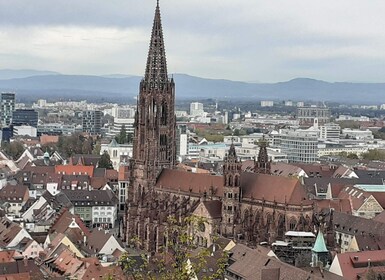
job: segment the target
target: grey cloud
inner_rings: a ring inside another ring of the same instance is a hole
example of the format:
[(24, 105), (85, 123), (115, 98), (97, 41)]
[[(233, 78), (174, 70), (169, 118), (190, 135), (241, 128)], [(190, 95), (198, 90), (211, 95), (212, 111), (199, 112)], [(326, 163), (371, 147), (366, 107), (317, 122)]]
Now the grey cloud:
[[(381, 12), (385, 5), (384, 1), (340, 0), (309, 1), (305, 0), (277, 0), (273, 1), (257, 0), (160, 0), (170, 71), (187, 73), (215, 78), (225, 78), (242, 80), (278, 81), (303, 76), (333, 80), (362, 80), (381, 81), (385, 75), (385, 35), (382, 30), (385, 20)], [(0, 0), (0, 39), (10, 41), (0, 46), (0, 64), (8, 68), (17, 67), (45, 69), (87, 74), (109, 72), (142, 75), (156, 0), (68, 0), (64, 1), (50, 0)], [(27, 57), (24, 66), (16, 59), (19, 55)], [(93, 61), (85, 59), (88, 54), (88, 43)], [(53, 32), (55, 28), (64, 36), (60, 37)], [(73, 55), (68, 59), (62, 59), (63, 55)], [(365, 69), (364, 74), (360, 69), (361, 64)]]

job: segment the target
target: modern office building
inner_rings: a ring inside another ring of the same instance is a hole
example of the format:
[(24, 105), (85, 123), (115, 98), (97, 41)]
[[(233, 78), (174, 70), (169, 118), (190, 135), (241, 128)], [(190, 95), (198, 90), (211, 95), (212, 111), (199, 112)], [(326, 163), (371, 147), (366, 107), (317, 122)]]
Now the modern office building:
[(31, 126), (37, 128), (38, 122), (38, 112), (33, 109), (16, 109), (13, 113), (12, 124), (15, 126), (19, 126), (26, 125)]
[(323, 139), (339, 139), (340, 137), (341, 129), (340, 125), (333, 123), (327, 123), (319, 127), (320, 131), (320, 138)]
[(108, 131), (107, 136), (115, 136), (119, 134), (121, 130), (123, 125), (124, 125), (125, 129), (127, 133), (133, 135), (134, 133), (134, 124), (135, 120), (132, 116), (132, 118), (124, 118), (114, 117), (113, 124), (114, 125), (110, 126), (109, 133)]
[(83, 116), (82, 121), (83, 127), (83, 131), (92, 135), (96, 135), (101, 134), (101, 126), (102, 111), (96, 110), (86, 110), (88, 111), (83, 111)]
[(12, 122), (13, 113), (15, 109), (15, 93), (1, 93), (1, 98), (0, 105), (1, 103), (0, 113), (0, 117), (1, 125), (4, 126), (9, 126)]
[(317, 134), (312, 132), (300, 131), (283, 130), (278, 134), (273, 135), (273, 144), (275, 148), (279, 148), (281, 152), (287, 155), (288, 162), (299, 163), (312, 163), (318, 161), (318, 138)]

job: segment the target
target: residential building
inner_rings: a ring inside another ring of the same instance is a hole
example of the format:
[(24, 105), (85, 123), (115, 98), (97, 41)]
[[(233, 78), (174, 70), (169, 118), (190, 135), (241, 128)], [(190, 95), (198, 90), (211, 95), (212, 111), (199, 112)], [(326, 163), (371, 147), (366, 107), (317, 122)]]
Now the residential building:
[(252, 249), (242, 244), (236, 244), (229, 252), (229, 264), (226, 268), (224, 278), (226, 280), (263, 280), (267, 279), (271, 280), (300, 279), (306, 279), (319, 280), (323, 279), (334, 280), (342, 280), (342, 277), (329, 273), (325, 270), (319, 271), (321, 270), (313, 269), (308, 271), (285, 263), (278, 260), (261, 246), (257, 249)]
[(12, 122), (13, 113), (15, 109), (15, 93), (3, 93), (5, 92), (1, 93), (0, 108), (0, 121), (2, 126), (9, 126)]
[(17, 247), (20, 243), (21, 242), (26, 239), (30, 240), (32, 239), (30, 234), (28, 233), (26, 229), (22, 227), (18, 224), (12, 221), (5, 217), (1, 217), (0, 220), (0, 249), (12, 248)]
[(22, 208), (26, 203), (28, 200), (30, 196), (28, 187), (24, 185), (11, 185), (9, 184), (3, 188), (0, 192), (0, 200), (6, 208), (6, 211), (8, 215), (16, 217), (20, 217)]
[(120, 251), (119, 255), (125, 252), (124, 245), (121, 244), (115, 236), (108, 232), (104, 230), (98, 229), (94, 229), (90, 234), (85, 240), (84, 244), (83, 249), (88, 255), (94, 256), (98, 255), (99, 256), (106, 256), (116, 254), (116, 251)]
[[(383, 207), (381, 205), (372, 194), (358, 187), (352, 186), (346, 186), (339, 194), (338, 198), (343, 199), (348, 199), (351, 203), (352, 210), (352, 214), (364, 218), (371, 219), (379, 214), (384, 211)], [(383, 193), (385, 193), (385, 186), (383, 186)]]
[(129, 167), (127, 166), (121, 166), (119, 167), (118, 184), (118, 191), (119, 207), (119, 211), (123, 211), (125, 210), (125, 206), (128, 193), (129, 181)]
[(97, 135), (101, 134), (101, 125), (102, 127), (101, 121), (102, 115), (102, 111), (94, 110), (83, 111), (82, 123), (83, 125), (83, 131), (92, 135)]
[(385, 269), (385, 250), (374, 250), (372, 251), (356, 252), (340, 253), (335, 256), (329, 270), (330, 272), (340, 276), (347, 280), (366, 279), (371, 279), (366, 277), (369, 271), (372, 270), (381, 274), (382, 276)]
[(179, 124), (178, 126), (177, 124), (177, 133), (176, 142), (177, 140), (176, 147), (176, 151), (177, 157), (183, 157), (187, 155), (188, 153), (188, 132), (187, 125), (183, 124)]
[(273, 107), (274, 105), (274, 101), (261, 101), (260, 103), (261, 107)]
[(379, 249), (385, 249), (385, 238), (383, 234), (385, 231), (385, 223), (380, 222), (373, 220), (359, 217), (335, 211), (333, 211), (334, 239), (335, 243), (340, 249), (342, 253), (348, 252), (369, 251)]
[(194, 103), (190, 103), (190, 116), (194, 117), (199, 116), (203, 116), (204, 112), (203, 104), (198, 102), (192, 102)]
[(117, 219), (118, 199), (112, 191), (108, 190), (62, 190), (68, 198), (74, 205), (74, 214), (80, 216), (86, 225), (90, 227), (94, 227), (113, 228)]

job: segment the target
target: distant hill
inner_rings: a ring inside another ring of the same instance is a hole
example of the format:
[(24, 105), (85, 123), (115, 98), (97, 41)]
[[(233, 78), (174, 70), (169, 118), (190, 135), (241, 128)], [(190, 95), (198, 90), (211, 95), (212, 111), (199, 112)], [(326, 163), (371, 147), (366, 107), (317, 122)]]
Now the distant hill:
[(58, 75), (61, 73), (50, 71), (28, 70), (28, 69), (19, 70), (5, 69), (0, 69), (0, 80), (10, 79), (17, 78), (24, 78), (32, 76), (47, 75)]
[[(249, 83), (218, 79), (208, 79), (191, 76), (184, 74), (173, 74), (176, 85), (176, 99), (201, 99), (206, 98), (229, 99), (241, 99), (257, 101), (263, 99), (274, 100), (278, 99), (332, 101), (350, 103), (385, 103), (385, 83), (351, 83), (343, 82), (331, 83), (323, 81), (305, 78), (298, 78), (286, 82), (272, 83)], [(54, 72), (30, 70), (0, 70), (0, 91), (16, 91), (18, 99), (29, 101), (33, 101), (39, 98), (51, 99), (68, 98), (77, 100), (84, 99), (92, 101), (132, 102), (139, 92), (139, 83), (142, 77), (117, 74), (100, 76), (72, 75), (64, 75)]]

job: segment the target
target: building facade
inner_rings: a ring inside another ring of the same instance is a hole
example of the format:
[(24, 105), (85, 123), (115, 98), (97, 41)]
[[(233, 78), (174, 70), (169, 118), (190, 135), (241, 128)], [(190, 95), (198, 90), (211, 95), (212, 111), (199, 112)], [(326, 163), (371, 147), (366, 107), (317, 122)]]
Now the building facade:
[(13, 113), (15, 109), (15, 93), (1, 93), (1, 101), (0, 115), (0, 119), (2, 126), (9, 126), (12, 122)]
[(38, 112), (33, 109), (16, 109), (13, 113), (12, 124), (15, 126), (27, 125), (30, 126), (37, 128), (38, 122)]
[(203, 116), (204, 112), (204, 108), (202, 103), (196, 102), (192, 102), (194, 103), (190, 103), (190, 116)]
[(330, 122), (330, 118), (331, 112), (330, 114), (330, 109), (325, 107), (298, 107), (297, 110), (297, 118), (299, 121), (301, 125), (311, 125), (313, 124), (315, 119), (318, 119), (318, 122), (320, 125), (323, 124)]
[(286, 154), (289, 163), (300, 163), (298, 162), (307, 163), (312, 163), (318, 161), (318, 138), (316, 133), (304, 131), (299, 131), (283, 130), (278, 134), (273, 135), (273, 147), (280, 149), (282, 153)]
[(83, 112), (82, 120), (83, 130), (82, 128), (83, 131), (92, 135), (96, 135), (101, 134), (101, 126), (102, 111), (94, 110), (88, 110)]

